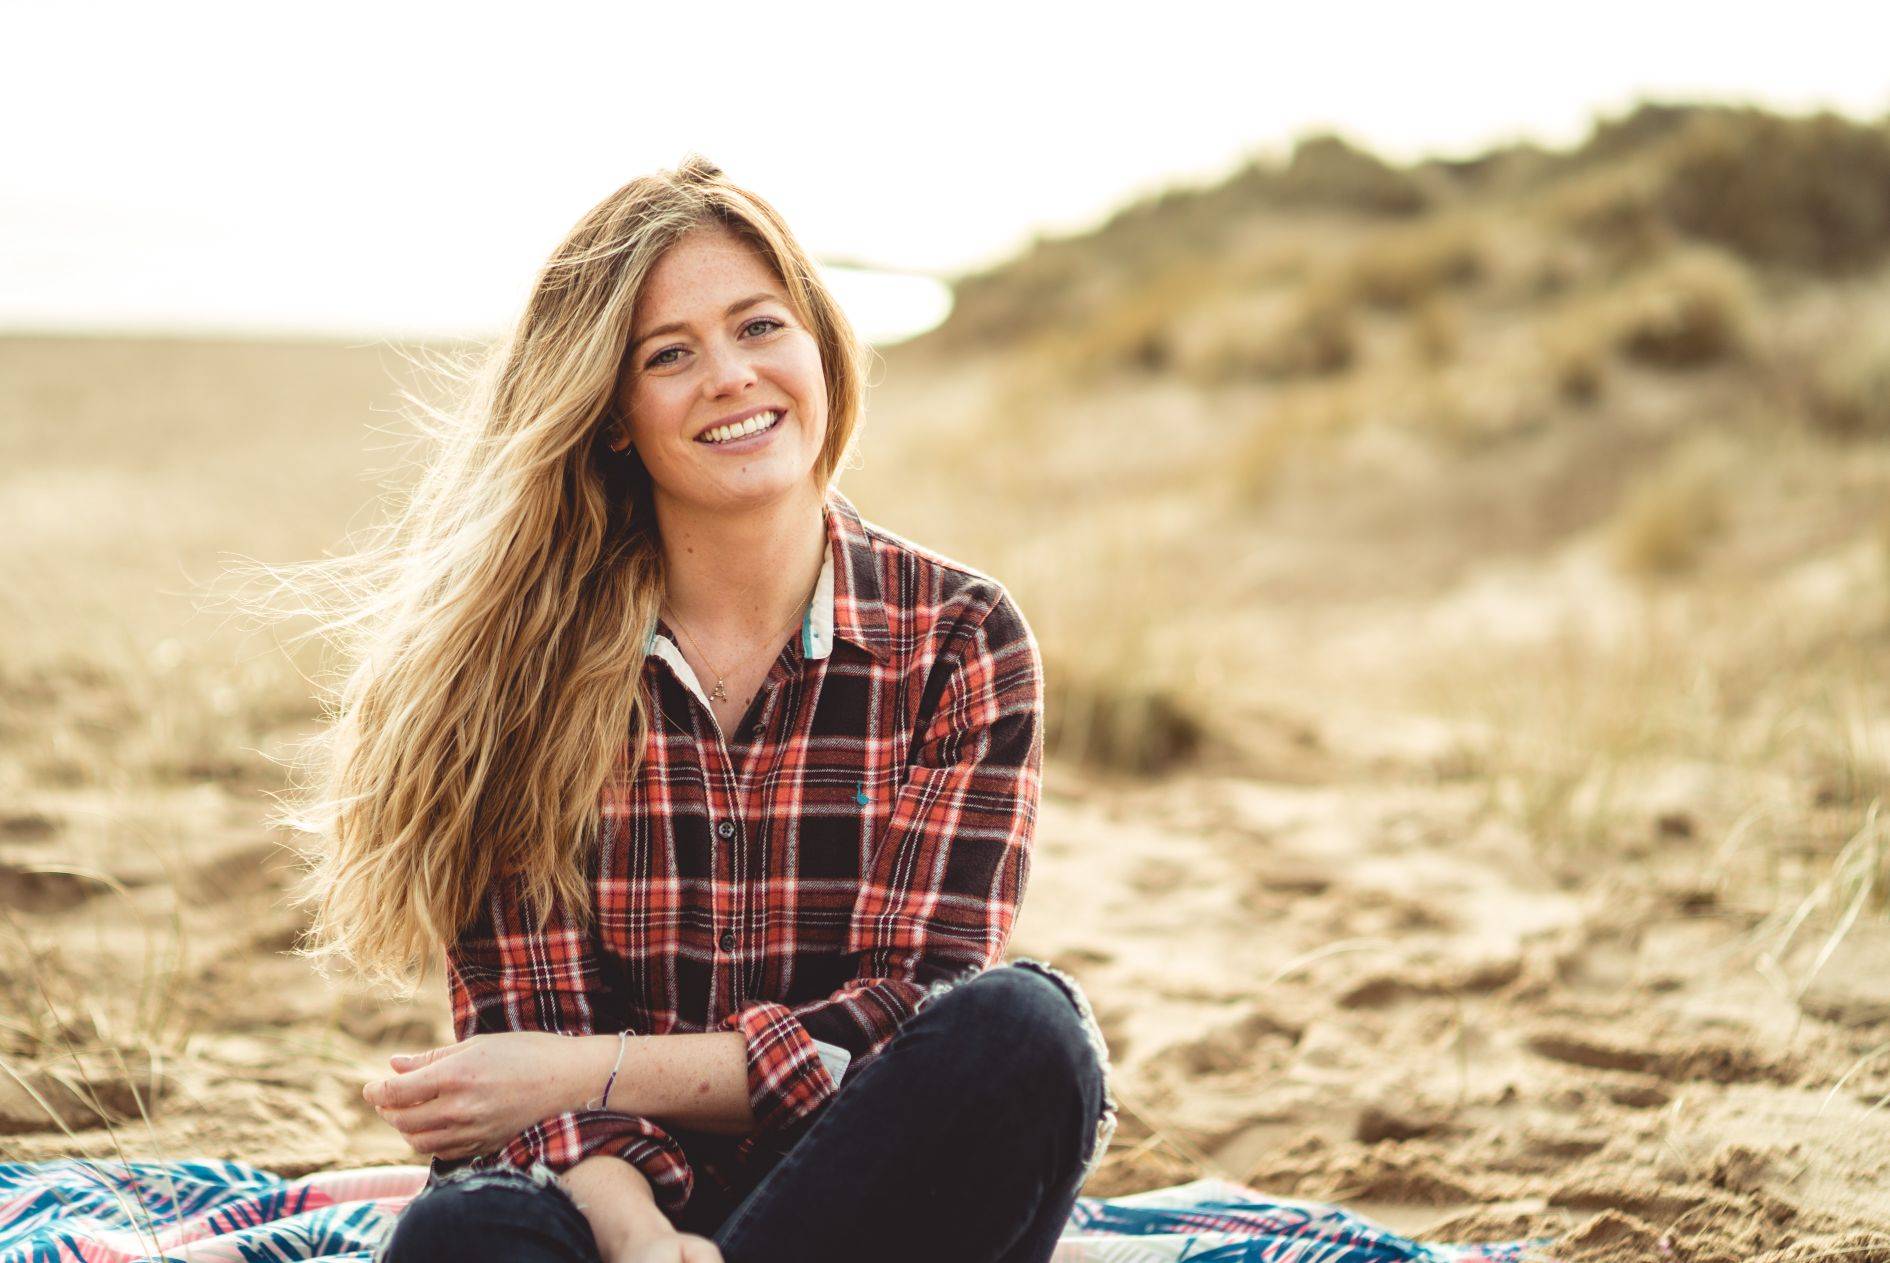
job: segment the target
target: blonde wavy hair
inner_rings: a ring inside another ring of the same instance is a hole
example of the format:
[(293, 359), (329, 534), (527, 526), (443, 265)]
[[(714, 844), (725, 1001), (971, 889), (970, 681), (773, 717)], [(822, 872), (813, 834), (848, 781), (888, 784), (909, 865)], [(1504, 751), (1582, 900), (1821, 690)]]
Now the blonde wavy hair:
[(586, 868), (600, 823), (600, 795), (612, 776), (636, 776), (651, 721), (642, 665), (664, 592), (664, 567), (647, 469), (606, 446), (638, 294), (661, 254), (691, 229), (721, 227), (749, 243), (772, 268), (821, 349), (829, 419), (814, 477), (828, 489), (848, 456), (861, 416), (867, 351), (777, 210), (693, 153), (678, 167), (632, 180), (586, 213), (543, 264), (514, 328), (462, 376), (458, 407), (427, 408), (423, 474), (370, 546), (334, 561), (267, 569), (273, 581), (305, 598), (321, 587), (318, 634), (340, 649), (342, 666), (324, 696), (326, 722), (280, 822), (294, 830), (306, 866), (291, 898), (313, 914), (298, 951), (328, 977), (334, 966), (410, 993), (436, 950), (448, 948), (474, 919), (496, 879), (516, 880), (540, 931), (556, 901), (587, 931), (592, 923)]

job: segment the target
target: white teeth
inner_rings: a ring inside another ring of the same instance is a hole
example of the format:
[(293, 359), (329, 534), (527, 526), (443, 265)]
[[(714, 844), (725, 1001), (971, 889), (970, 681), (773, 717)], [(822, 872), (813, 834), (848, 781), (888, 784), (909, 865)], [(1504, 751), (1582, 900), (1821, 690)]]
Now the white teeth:
[(722, 442), (756, 433), (773, 424), (781, 415), (775, 411), (767, 411), (756, 415), (744, 422), (729, 426), (719, 427), (704, 434), (704, 440), (710, 442)]

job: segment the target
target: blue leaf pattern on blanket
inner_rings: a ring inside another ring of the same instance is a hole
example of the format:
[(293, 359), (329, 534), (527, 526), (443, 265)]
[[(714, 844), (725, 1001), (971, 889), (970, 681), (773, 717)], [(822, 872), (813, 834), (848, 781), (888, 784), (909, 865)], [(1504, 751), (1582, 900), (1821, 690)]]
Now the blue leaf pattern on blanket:
[[(396, 1166), (321, 1172), (292, 1181), (236, 1161), (120, 1162), (67, 1159), (40, 1163), (0, 1163), (0, 1263), (131, 1263), (136, 1260), (188, 1263), (366, 1263), (399, 1214), (426, 1181), (426, 1167)], [(1078, 1198), (1052, 1263), (1519, 1263), (1534, 1242), (1439, 1246), (1406, 1239), (1333, 1205), (1266, 1197), (1239, 1185), (1211, 1179), (1115, 1198)]]

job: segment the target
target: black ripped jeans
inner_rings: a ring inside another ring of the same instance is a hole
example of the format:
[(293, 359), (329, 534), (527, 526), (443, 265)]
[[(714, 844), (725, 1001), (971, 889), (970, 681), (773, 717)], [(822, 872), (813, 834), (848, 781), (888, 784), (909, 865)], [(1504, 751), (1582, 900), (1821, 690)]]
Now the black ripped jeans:
[[(1045, 1263), (1055, 1250), (1098, 1138), (1105, 1075), (1075, 1002), (1052, 976), (1020, 964), (987, 968), (922, 1006), (877, 1057), (851, 1076), (808, 1131), (737, 1206), (717, 1205), (700, 1181), (676, 1222), (681, 1230), (713, 1238), (729, 1263), (774, 1263), (816, 1259), (831, 1263), (891, 1258), (946, 1263)], [(401, 1215), (375, 1257), (379, 1263), (599, 1263), (590, 1223), (543, 1167), (481, 1172), (427, 1186)]]

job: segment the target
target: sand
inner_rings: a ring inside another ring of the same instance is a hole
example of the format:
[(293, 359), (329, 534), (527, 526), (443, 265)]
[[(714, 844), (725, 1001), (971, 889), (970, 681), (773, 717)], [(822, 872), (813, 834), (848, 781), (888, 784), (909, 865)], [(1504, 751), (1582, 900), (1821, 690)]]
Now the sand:
[[(1123, 1123), (1087, 1193), (1104, 1197), (1215, 1173), (1276, 1195), (1333, 1200), (1433, 1241), (1550, 1236), (1560, 1260), (1890, 1259), (1890, 1054), (1884, 873), (1882, 671), (1839, 674), (1890, 643), (1890, 570), (1869, 530), (1890, 488), (1885, 452), (1752, 438), (1737, 450), (1733, 514), (1690, 579), (1650, 586), (1609, 568), (1605, 531), (1625, 471), (1681, 418), (1745, 396), (1737, 380), (1705, 372), (1681, 388), (1650, 374), (1604, 415), (1455, 453), (1393, 427), (1363, 427), (1258, 499), (1218, 480), (1225, 428), (1253, 399), (1108, 378), (1089, 393), (1044, 397), (1006, 365), (896, 358), (874, 403), (864, 463), (842, 483), (869, 518), (992, 570), (1017, 592), (1045, 647), (1060, 708), (1085, 670), (1116, 700), (1145, 684), (1181, 708), (1189, 755), (1140, 771), (1061, 736), (1049, 763), (1031, 881), (1010, 951), (1051, 961), (1083, 981), (1108, 1035)], [(366, 498), (362, 430), (318, 423), (380, 393), (385, 366), (356, 351), (63, 343), (10, 349), (0, 382), (37, 407), (80, 380), (100, 394), (28, 440), (1, 434), (0, 500), (23, 524), (5, 569), (7, 660), (0, 664), (0, 1053), (0, 1154), (25, 1161), (73, 1155), (237, 1158), (284, 1174), (417, 1159), (358, 1097), (389, 1056), (451, 1039), (444, 985), (436, 972), (407, 1004), (324, 983), (288, 951), (303, 923), (283, 902), (287, 860), (263, 822), (292, 741), (311, 730), (306, 687), (267, 644), (235, 654), (219, 628), (174, 607), (226, 549), (283, 559), (315, 555)], [(172, 417), (184, 381), (229, 400)], [(272, 383), (255, 408), (231, 381)]]
[[(1031, 885), (1011, 950), (1052, 961), (1083, 980), (1106, 1030), (1124, 1113), (1116, 1144), (1086, 1193), (1105, 1196), (1214, 1173), (1275, 1194), (1338, 1200), (1396, 1229), (1439, 1241), (1565, 1233), (1561, 1259), (1753, 1259), (1815, 1237), (1855, 1258), (1883, 1257), (1885, 1200), (1884, 1065), (1867, 1060), (1879, 997), (1861, 954), (1890, 952), (1882, 927), (1854, 928), (1816, 1001), (1795, 1005), (1749, 967), (1751, 915), (1693, 884), (1628, 867), (1571, 890), (1534, 870), (1516, 833), (1485, 818), (1474, 787), (1388, 775), (1381, 762), (1369, 777), (1292, 785), (1198, 772), (1115, 786), (1068, 767), (1052, 769)], [(132, 837), (112, 868), (124, 891), (32, 866), (58, 859), (57, 822), (78, 818), (84, 799), (46, 795), (5, 821), (0, 903), (39, 947), (52, 1001), (83, 1042), (97, 1042), (87, 1007), (112, 1003), (155, 951), (183, 948), (164, 1017), (191, 1032), (175, 1057), (120, 1066), (95, 1056), (85, 1066), (127, 1155), (235, 1157), (283, 1173), (415, 1159), (356, 1096), (385, 1054), (451, 1039), (442, 988), (435, 984), (408, 1006), (323, 986), (286, 949), (299, 927), (278, 900), (283, 868), (251, 820), (259, 803), (206, 784), (142, 804), (145, 819), (195, 822), (192, 868), (169, 884)], [(64, 1135), (19, 1091), (0, 1093), (0, 1131), (16, 1159), (120, 1152), (86, 1107), (58, 1089), (73, 1067), (50, 1057), (33, 1079), (73, 1129)], [(1650, 839), (1674, 827), (1649, 818)]]

